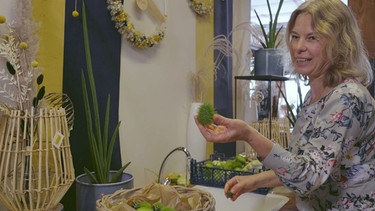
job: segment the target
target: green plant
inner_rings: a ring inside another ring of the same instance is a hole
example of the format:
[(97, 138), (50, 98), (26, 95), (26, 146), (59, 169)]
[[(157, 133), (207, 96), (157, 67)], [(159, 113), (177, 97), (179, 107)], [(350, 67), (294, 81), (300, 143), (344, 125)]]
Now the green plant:
[(200, 123), (205, 126), (213, 123), (214, 122), (213, 117), (213, 116), (216, 112), (215, 109), (212, 104), (207, 103), (203, 103), (198, 109), (198, 113), (197, 118)]
[[(109, 127), (110, 101), (110, 95), (108, 95), (106, 107), (105, 118), (103, 129), (101, 127), (98, 102), (96, 92), (96, 88), (92, 66), (89, 42), (87, 25), (86, 12), (84, 1), (82, 3), (82, 17), (83, 27), (84, 45), (89, 85), (89, 88), (91, 92), (91, 103), (90, 101), (86, 84), (85, 76), (83, 71), (81, 71), (83, 96), (89, 142), (91, 157), (92, 157), (94, 173), (85, 167), (84, 170), (90, 181), (94, 184), (112, 183), (118, 181), (122, 173), (130, 163), (129, 162), (120, 168), (110, 180), (109, 176), (111, 160), (115, 141), (117, 137), (119, 127), (121, 122), (118, 122), (109, 141), (109, 136), (108, 131)], [(93, 110), (93, 114), (91, 111), (91, 106)]]
[(278, 37), (283, 27), (280, 27), (278, 30), (277, 27), (279, 14), (284, 1), (285, 0), (280, 0), (278, 6), (277, 11), (274, 18), (273, 16), (269, 0), (267, 0), (267, 4), (269, 15), (270, 20), (268, 34), (265, 27), (265, 26), (260, 19), (260, 18), (256, 10), (254, 10), (254, 11), (259, 22), (263, 37), (263, 39), (256, 37), (256, 38), (261, 44), (265, 49), (268, 48), (277, 48), (281, 42), (278, 38)]
[(284, 100), (287, 107), (287, 117), (289, 121), (291, 126), (294, 127), (296, 122), (298, 112), (300, 111), (302, 104), (302, 93), (299, 81), (299, 79), (296, 79), (297, 86), (298, 100), (299, 101), (296, 107), (296, 113), (294, 113), (294, 106), (289, 103), (287, 97), (284, 92), (281, 86), (277, 82), (277, 86)]

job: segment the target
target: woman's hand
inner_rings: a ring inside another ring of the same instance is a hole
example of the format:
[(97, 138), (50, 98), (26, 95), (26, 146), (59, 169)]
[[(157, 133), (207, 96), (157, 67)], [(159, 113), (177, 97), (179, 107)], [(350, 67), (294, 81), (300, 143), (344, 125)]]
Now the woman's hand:
[(245, 140), (247, 135), (250, 130), (250, 126), (241, 120), (226, 118), (216, 113), (213, 117), (215, 124), (207, 125), (209, 126), (204, 126), (198, 121), (195, 115), (195, 121), (200, 131), (205, 138), (208, 142), (225, 143), (240, 140)]
[(200, 131), (206, 140), (206, 141), (216, 143), (226, 143), (236, 141), (245, 141), (257, 152), (258, 156), (262, 158), (266, 157), (273, 147), (274, 143), (268, 139), (242, 120), (226, 118), (218, 114), (214, 114), (213, 119), (215, 123), (204, 127), (197, 119), (197, 116), (195, 116), (195, 121)]
[(269, 170), (257, 174), (244, 176), (236, 176), (227, 181), (227, 182), (224, 187), (224, 191), (227, 198), (229, 198), (233, 201), (234, 201), (241, 195), (248, 192), (253, 191), (259, 188), (271, 187), (275, 187), (283, 185), (280, 181), (278, 177), (276, 175), (273, 170)]
[(252, 191), (257, 189), (256, 184), (256, 177), (255, 179), (253, 174), (248, 176), (236, 176), (227, 181), (225, 185), (224, 190), (226, 197), (232, 199), (230, 200), (235, 201), (238, 197), (244, 193)]

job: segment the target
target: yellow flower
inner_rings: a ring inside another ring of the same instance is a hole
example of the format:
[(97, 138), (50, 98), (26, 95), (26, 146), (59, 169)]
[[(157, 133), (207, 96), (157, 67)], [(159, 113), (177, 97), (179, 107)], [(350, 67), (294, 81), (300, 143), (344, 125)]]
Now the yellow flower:
[(28, 44), (26, 42), (22, 42), (19, 44), (19, 48), (22, 49), (27, 49), (28, 48)]
[(39, 63), (38, 62), (34, 60), (34, 61), (31, 62), (32, 67), (35, 67), (33, 68), (38, 67)]
[(2, 24), (6, 22), (6, 17), (1, 15), (0, 18), (0, 24)]
[(75, 10), (72, 12), (72, 16), (75, 18), (79, 16), (79, 12)]
[(214, 8), (213, 2), (212, 1), (208, 1), (196, 0), (190, 0), (189, 6), (198, 14), (203, 16), (210, 15), (212, 12)]

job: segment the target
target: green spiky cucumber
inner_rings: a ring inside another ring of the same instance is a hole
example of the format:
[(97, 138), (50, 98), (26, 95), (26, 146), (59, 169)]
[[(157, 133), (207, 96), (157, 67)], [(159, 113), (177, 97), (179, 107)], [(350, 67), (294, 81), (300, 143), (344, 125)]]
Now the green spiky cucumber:
[(212, 104), (207, 103), (203, 103), (198, 109), (198, 113), (197, 118), (200, 123), (205, 126), (213, 123), (213, 116), (216, 112), (216, 111)]

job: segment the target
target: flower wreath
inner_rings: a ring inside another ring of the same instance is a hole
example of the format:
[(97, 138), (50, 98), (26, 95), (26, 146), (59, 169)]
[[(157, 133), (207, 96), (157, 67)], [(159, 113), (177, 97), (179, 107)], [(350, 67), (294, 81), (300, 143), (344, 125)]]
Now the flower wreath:
[(212, 0), (190, 0), (189, 5), (196, 13), (202, 16), (207, 16), (211, 14), (213, 10), (214, 7), (213, 2)]
[(136, 30), (134, 26), (129, 20), (129, 15), (124, 11), (123, 6), (121, 0), (107, 0), (107, 5), (108, 5), (107, 9), (110, 10), (111, 19), (115, 22), (115, 26), (121, 35), (126, 35), (126, 39), (134, 46), (141, 48), (149, 48), (161, 42), (165, 36), (166, 26), (164, 21), (152, 34), (153, 35), (147, 36), (141, 32)]

